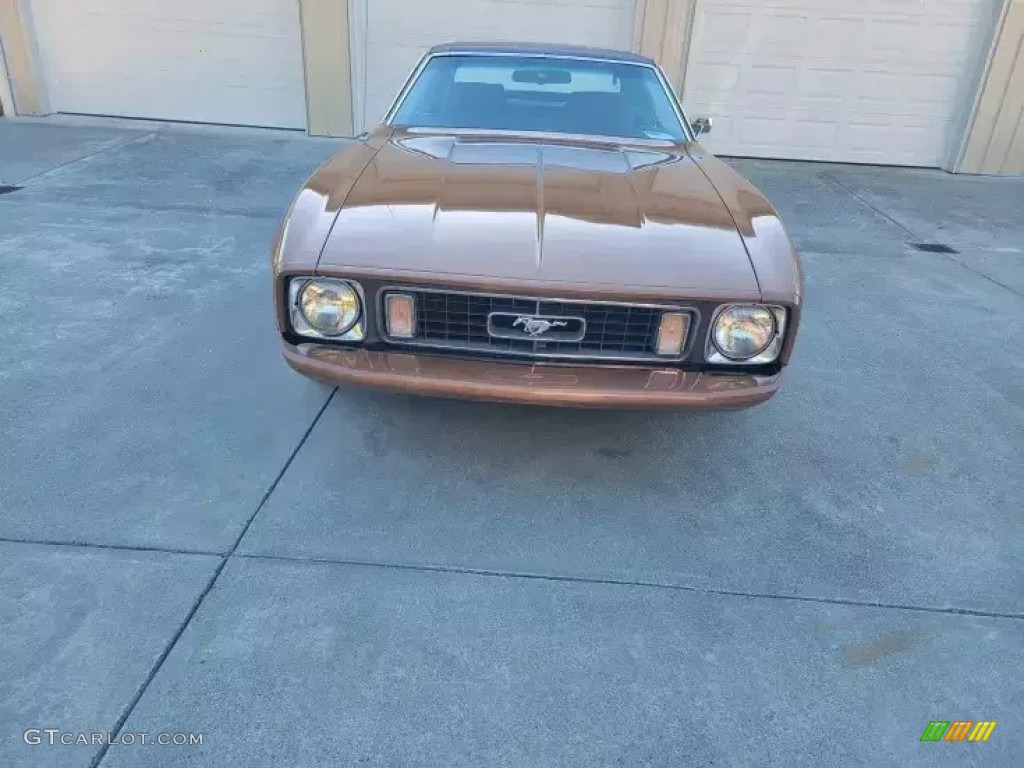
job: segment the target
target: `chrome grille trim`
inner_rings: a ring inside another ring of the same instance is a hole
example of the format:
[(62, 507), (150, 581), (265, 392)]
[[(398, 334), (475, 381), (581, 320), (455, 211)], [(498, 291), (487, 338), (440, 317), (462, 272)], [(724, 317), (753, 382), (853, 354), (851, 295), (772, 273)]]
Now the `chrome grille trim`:
[[(680, 362), (688, 357), (700, 324), (700, 312), (692, 305), (541, 297), (396, 285), (385, 285), (378, 290), (376, 303), (378, 332), (382, 340), (390, 345), (462, 352), (474, 352), (523, 358), (548, 359), (557, 358), (607, 362)], [(587, 332), (582, 342), (553, 342), (503, 339), (490, 337), (487, 331), (487, 314), (496, 310), (535, 315), (584, 315), (587, 319)], [(384, 296), (391, 292), (409, 294), (415, 297), (418, 313), (417, 321), (418, 337), (413, 339), (392, 339), (387, 335)], [(664, 312), (685, 312), (691, 317), (681, 355), (676, 356), (659, 356), (654, 353), (660, 315)], [(441, 317), (429, 317), (442, 311), (437, 306), (441, 300), (446, 304)], [(453, 324), (452, 313), (465, 317), (465, 321), (457, 317)], [(609, 330), (609, 319), (614, 327)]]

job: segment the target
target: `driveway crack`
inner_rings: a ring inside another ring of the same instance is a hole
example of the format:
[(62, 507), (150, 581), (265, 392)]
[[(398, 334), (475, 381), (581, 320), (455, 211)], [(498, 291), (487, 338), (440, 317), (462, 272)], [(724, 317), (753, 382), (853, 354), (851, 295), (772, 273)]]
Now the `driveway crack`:
[(103, 147), (85, 155), (72, 159), (48, 169), (13, 183), (20, 186), (24, 186), (27, 182), (36, 180), (55, 172), (109, 151), (115, 150), (157, 135), (161, 131), (149, 131), (142, 134), (108, 146)]
[[(905, 232), (916, 241), (922, 241), (928, 239), (918, 234), (891, 215), (881, 209), (854, 189), (826, 171), (820, 171), (820, 175), (830, 181), (873, 211)], [(947, 253), (939, 253), (946, 259), (966, 269), (976, 275), (1018, 296), (1024, 296), (1020, 291), (995, 279)]]
[(97, 768), (103, 760), (109, 749), (111, 742), (116, 741), (121, 730), (189, 624), (198, 611), (206, 597), (210, 593), (229, 560), (234, 554), (250, 527), (269, 499), (327, 408), (337, 391), (336, 386), (330, 393), (312, 421), (271, 483), (230, 548), (223, 554), (220, 561), (201, 592), (195, 600), (183, 621), (165, 647), (142, 684), (135, 694), (111, 731), (111, 736), (106, 741), (90, 763), (88, 768)]
[(477, 576), (512, 579), (525, 579), (556, 582), (634, 587), (743, 598), (791, 601), (925, 612), (930, 613), (1024, 620), (1024, 613), (966, 608), (951, 606), (940, 607), (907, 603), (889, 603), (880, 601), (740, 590), (640, 580), (566, 575), (441, 565), (392, 563), (377, 561), (242, 553), (237, 557), (246, 559), (314, 564), (323, 564)]

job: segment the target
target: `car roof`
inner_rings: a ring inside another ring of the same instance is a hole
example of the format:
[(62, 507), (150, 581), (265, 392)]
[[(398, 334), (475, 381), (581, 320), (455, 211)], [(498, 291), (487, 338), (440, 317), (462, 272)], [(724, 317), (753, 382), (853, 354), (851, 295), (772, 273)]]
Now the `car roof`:
[(651, 58), (627, 51), (572, 45), (533, 43), (495, 42), (451, 42), (433, 46), (428, 54), (497, 54), (504, 55), (515, 54), (597, 59), (608, 61), (642, 64), (654, 66), (655, 62)]

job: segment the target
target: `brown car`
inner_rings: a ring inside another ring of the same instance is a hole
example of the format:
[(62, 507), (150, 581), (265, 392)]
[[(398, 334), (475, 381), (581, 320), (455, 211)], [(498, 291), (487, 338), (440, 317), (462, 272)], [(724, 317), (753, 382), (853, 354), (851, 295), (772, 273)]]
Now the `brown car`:
[(510, 402), (581, 406), (747, 407), (772, 397), (793, 348), (800, 316), (802, 280), (798, 259), (774, 208), (756, 188), (696, 142), (710, 121), (688, 123), (663, 74), (652, 60), (630, 53), (585, 48), (502, 44), (450, 44), (433, 48), (417, 66), (380, 126), (346, 147), (313, 174), (293, 202), (272, 249), (273, 286), (283, 354), (294, 370), (326, 382), (360, 384), (413, 393)]

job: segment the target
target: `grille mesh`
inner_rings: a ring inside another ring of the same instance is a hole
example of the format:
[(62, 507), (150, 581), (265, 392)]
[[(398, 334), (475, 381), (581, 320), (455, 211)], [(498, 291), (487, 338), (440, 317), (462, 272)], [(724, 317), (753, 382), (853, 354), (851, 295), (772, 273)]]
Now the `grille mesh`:
[[(403, 289), (397, 292), (415, 295), (417, 309), (417, 335), (415, 339), (393, 342), (409, 345), (526, 356), (578, 357), (604, 359), (661, 359), (653, 352), (660, 318), (665, 309), (649, 307), (530, 299), (510, 296), (497, 296)], [(493, 311), (529, 316), (582, 317), (586, 323), (585, 335), (578, 341), (558, 341), (492, 337), (488, 331), (488, 317)]]

